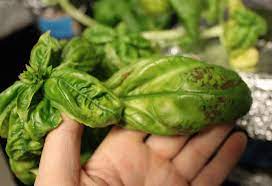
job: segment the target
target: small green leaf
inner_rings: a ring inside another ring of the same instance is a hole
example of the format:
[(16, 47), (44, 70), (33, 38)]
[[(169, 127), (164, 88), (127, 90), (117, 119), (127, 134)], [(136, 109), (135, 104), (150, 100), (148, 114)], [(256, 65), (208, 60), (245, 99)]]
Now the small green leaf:
[(31, 69), (32, 67), (34, 71), (40, 73), (37, 75), (43, 76), (45, 71), (46, 71), (47, 67), (52, 66), (54, 67), (58, 65), (60, 61), (59, 62), (57, 58), (58, 58), (60, 54), (61, 46), (58, 42), (57, 40), (50, 36), (50, 32), (47, 32), (40, 37), (38, 42), (34, 47), (31, 52), (30, 63)]

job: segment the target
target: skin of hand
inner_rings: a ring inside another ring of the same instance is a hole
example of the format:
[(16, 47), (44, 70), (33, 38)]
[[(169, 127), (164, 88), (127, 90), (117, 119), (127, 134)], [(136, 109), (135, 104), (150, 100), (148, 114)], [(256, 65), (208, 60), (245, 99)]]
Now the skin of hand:
[(115, 127), (110, 132), (87, 163), (83, 166), (80, 165), (80, 145), (83, 126), (63, 115), (63, 123), (57, 128), (48, 134), (46, 138), (41, 158), (39, 170), (35, 185), (38, 186), (104, 186), (187, 186), (216, 186), (221, 184), (239, 159), (246, 146), (247, 140), (246, 135), (241, 132), (235, 132), (230, 134), (232, 126), (226, 124), (213, 127), (193, 136), (178, 136), (166, 137), (151, 135), (136, 131), (131, 131)]

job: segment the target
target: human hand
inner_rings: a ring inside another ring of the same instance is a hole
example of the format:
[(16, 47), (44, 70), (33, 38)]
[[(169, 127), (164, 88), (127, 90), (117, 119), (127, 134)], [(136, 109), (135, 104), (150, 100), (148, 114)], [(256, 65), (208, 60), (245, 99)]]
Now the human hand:
[[(39, 170), (35, 185), (38, 186), (73, 186), (77, 185), (96, 186), (104, 186), (108, 185), (117, 186), (125, 185), (128, 186), (138, 186), (142, 185), (149, 186), (187, 186), (191, 185), (204, 186), (216, 186), (221, 184), (238, 160), (245, 148), (247, 139), (245, 135), (240, 132), (236, 132), (227, 137), (232, 128), (230, 125), (223, 125), (214, 127), (206, 130), (192, 137), (184, 136), (165, 137), (150, 135), (141, 132), (128, 130), (114, 127), (99, 147), (91, 158), (84, 166), (80, 166), (80, 145), (83, 126), (72, 120), (64, 116), (64, 121), (60, 126), (48, 134), (44, 146), (41, 158)], [(221, 146), (214, 157), (212, 154)]]

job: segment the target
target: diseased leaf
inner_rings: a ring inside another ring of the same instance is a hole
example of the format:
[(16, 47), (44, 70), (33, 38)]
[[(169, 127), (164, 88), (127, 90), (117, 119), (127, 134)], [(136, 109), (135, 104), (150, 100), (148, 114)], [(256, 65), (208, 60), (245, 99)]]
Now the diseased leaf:
[(106, 86), (112, 89), (115, 94), (119, 96), (125, 105), (123, 120), (123, 126), (130, 129), (135, 129), (154, 134), (163, 135), (190, 134), (194, 133), (209, 125), (222, 122), (229, 122), (238, 118), (245, 114), (249, 109), (252, 101), (249, 88), (247, 86), (236, 73), (218, 66), (211, 65), (188, 58), (180, 57), (169, 57), (156, 60), (146, 60), (127, 67), (118, 72), (106, 82)]

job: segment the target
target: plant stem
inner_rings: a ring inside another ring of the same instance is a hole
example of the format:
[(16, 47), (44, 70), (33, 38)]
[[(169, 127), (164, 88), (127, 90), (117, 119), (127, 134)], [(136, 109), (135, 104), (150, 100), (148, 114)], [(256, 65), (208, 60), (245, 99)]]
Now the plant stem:
[[(186, 35), (186, 31), (181, 27), (179, 27), (175, 29), (166, 30), (154, 31), (150, 31), (142, 32), (142, 35), (145, 39), (156, 42), (165, 41), (165, 42), (170, 41), (176, 41), (180, 39)], [(216, 25), (216, 26), (203, 30), (201, 34), (201, 39), (207, 39), (216, 38), (221, 36), (223, 31), (222, 26), (223, 25)]]
[(93, 26), (97, 24), (97, 22), (88, 16), (86, 15), (75, 7), (68, 1), (70, 0), (58, 0), (59, 5), (61, 6), (63, 10), (76, 20), (82, 24), (88, 27), (91, 26)]
[(166, 40), (174, 40), (183, 36), (184, 36), (185, 32), (185, 30), (181, 27), (177, 27), (179, 28), (168, 30), (151, 31), (148, 31), (142, 32), (142, 35), (145, 39), (153, 41)]
[(223, 30), (222, 25), (217, 25), (215, 26), (214, 26), (203, 31), (201, 35), (201, 38), (206, 39), (214, 38), (219, 37), (223, 34)]

